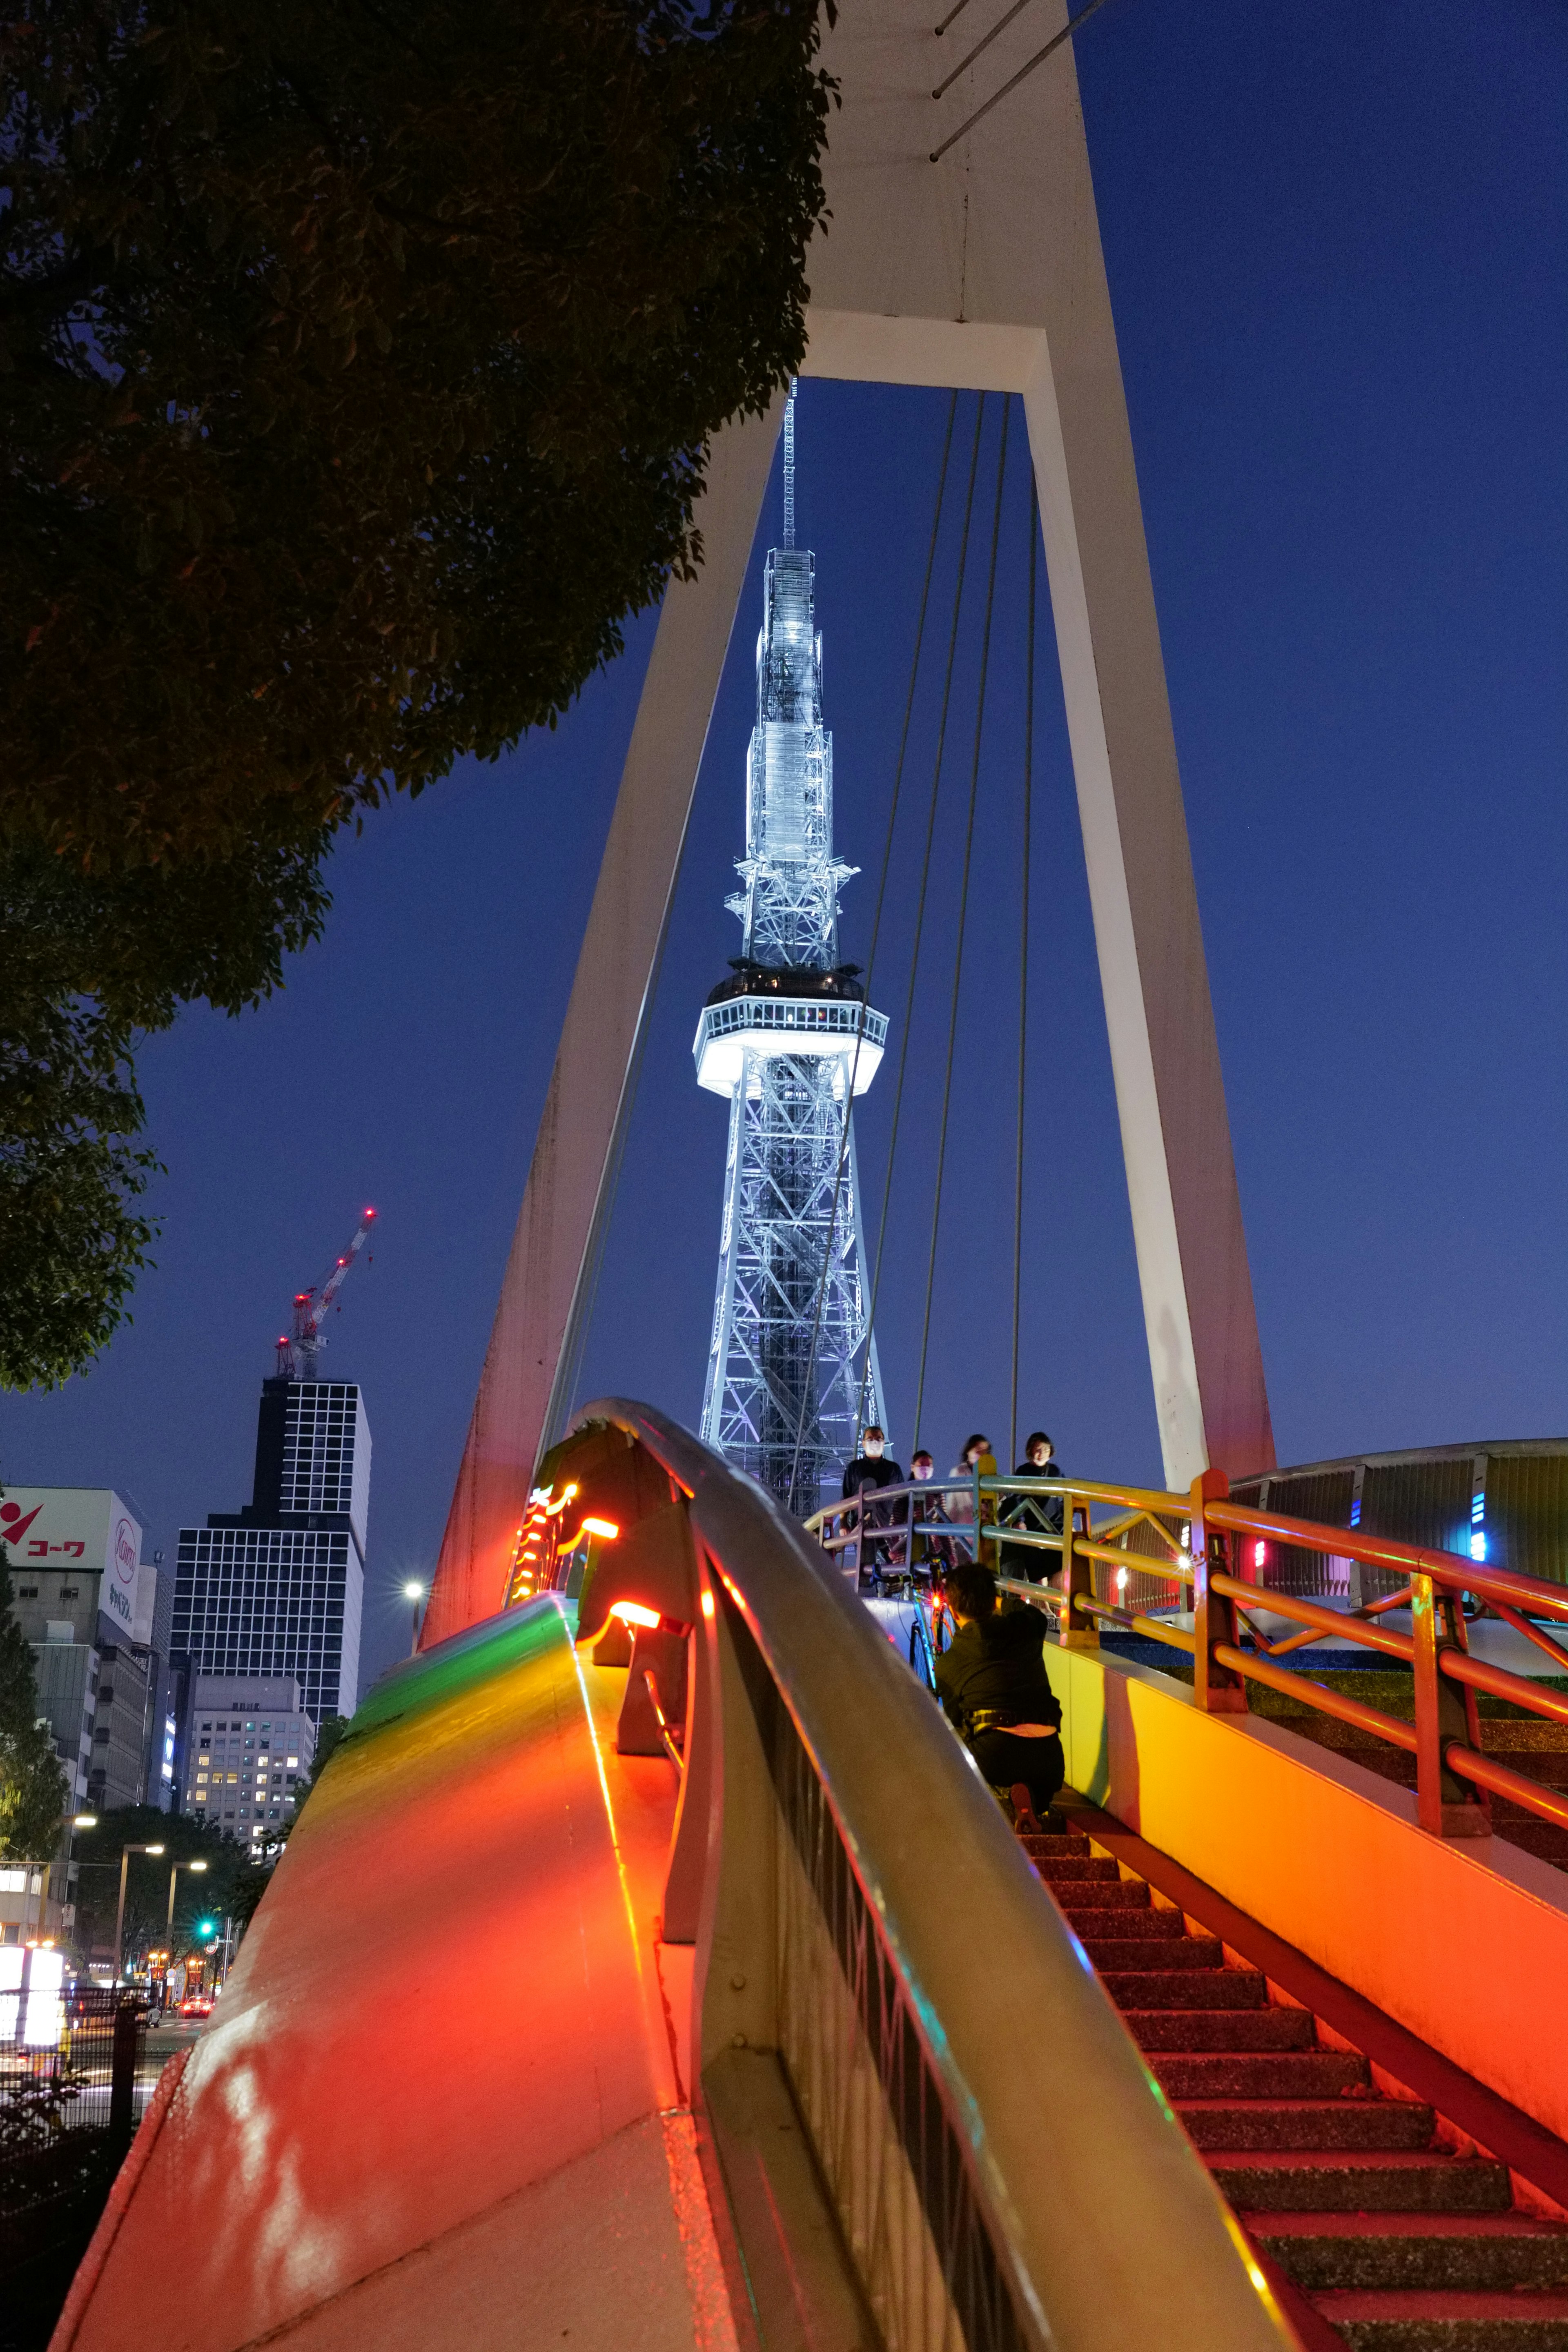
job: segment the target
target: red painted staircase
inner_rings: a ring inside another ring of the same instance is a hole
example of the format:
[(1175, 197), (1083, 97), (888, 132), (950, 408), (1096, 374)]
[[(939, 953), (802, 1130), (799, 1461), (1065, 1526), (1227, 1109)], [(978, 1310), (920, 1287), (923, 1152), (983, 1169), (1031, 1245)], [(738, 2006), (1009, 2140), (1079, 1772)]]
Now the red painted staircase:
[(1568, 2352), (1568, 2148), (1108, 1818), (1068, 1798), (1044, 1836), (1025, 1836), (1026, 1847), (1260, 2258), (1309, 2352)]

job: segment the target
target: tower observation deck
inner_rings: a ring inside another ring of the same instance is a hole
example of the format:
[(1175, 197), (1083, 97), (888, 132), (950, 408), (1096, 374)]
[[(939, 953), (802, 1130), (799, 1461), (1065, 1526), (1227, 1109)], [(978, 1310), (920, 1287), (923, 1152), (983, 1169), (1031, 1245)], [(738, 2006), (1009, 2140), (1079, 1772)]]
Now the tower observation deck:
[(798, 1513), (816, 1508), (824, 1473), (852, 1453), (859, 1427), (885, 1417), (868, 1309), (850, 1101), (870, 1085), (886, 1046), (887, 1017), (869, 1008), (855, 966), (838, 961), (838, 888), (857, 870), (834, 856), (832, 738), (822, 723), (822, 640), (815, 622), (815, 556), (794, 546), (795, 393), (784, 415), (784, 542), (766, 556), (763, 618), (757, 646), (757, 716), (748, 755), (746, 854), (736, 865), (745, 888), (726, 902), (743, 925), (742, 953), (704, 1005), (693, 1047), (699, 1085), (731, 1101), (720, 1262), (702, 1422), (703, 1439)]

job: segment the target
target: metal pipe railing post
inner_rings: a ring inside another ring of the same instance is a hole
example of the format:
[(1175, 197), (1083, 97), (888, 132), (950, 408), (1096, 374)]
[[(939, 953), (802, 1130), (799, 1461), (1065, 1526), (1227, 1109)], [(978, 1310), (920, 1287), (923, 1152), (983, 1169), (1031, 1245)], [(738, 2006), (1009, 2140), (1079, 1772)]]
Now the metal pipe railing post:
[(1223, 1530), (1209, 1526), (1206, 1504), (1228, 1497), (1228, 1482), (1223, 1471), (1210, 1467), (1194, 1480), (1191, 1490), (1190, 1551), (1194, 1568), (1194, 1699), (1199, 1708), (1207, 1712), (1246, 1713), (1248, 1709), (1244, 1676), (1216, 1657), (1216, 1650), (1240, 1647), (1235, 1603), (1228, 1596), (1212, 1591), (1210, 1575), (1228, 1570), (1227, 1538)]
[(1098, 1620), (1085, 1614), (1078, 1605), (1082, 1599), (1093, 1599), (1091, 1559), (1077, 1552), (1075, 1542), (1080, 1512), (1084, 1522), (1082, 1531), (1087, 1540), (1089, 1531), (1089, 1505), (1078, 1504), (1069, 1491), (1063, 1496), (1061, 1603), (1058, 1637), (1061, 1647), (1098, 1652), (1100, 1644)]
[(1472, 1729), (1462, 1690), (1440, 1671), (1441, 1652), (1465, 1647), (1454, 1626), (1455, 1596), (1438, 1588), (1430, 1573), (1415, 1572), (1411, 1578), (1417, 1817), (1421, 1828), (1437, 1836), (1471, 1837), (1490, 1834), (1489, 1811), (1476, 1801), (1445, 1759), (1448, 1742), (1472, 1746)]

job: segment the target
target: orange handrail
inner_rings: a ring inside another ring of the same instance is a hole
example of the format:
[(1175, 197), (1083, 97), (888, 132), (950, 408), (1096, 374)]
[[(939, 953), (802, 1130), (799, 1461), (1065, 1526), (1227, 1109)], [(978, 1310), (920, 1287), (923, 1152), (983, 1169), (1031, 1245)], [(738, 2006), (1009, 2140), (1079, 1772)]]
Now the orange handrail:
[[(1568, 1722), (1568, 1700), (1528, 1677), (1471, 1657), (1460, 1601), (1469, 1592), (1568, 1672), (1568, 1651), (1528, 1619), (1527, 1612), (1568, 1623), (1568, 1589), (1452, 1552), (1234, 1503), (1219, 1473), (1207, 1472), (1185, 1496), (1102, 1483), (1005, 1474), (879, 1490), (879, 1505), (959, 1491), (969, 1496), (972, 1517), (948, 1525), (955, 1536), (979, 1531), (987, 1497), (1047, 1496), (1062, 1503), (1063, 1532), (997, 1527), (1001, 1538), (1062, 1555), (1061, 1591), (1002, 1580), (1054, 1610), (1065, 1644), (1095, 1646), (1100, 1622), (1189, 1652), (1194, 1659), (1194, 1696), (1206, 1710), (1244, 1712), (1249, 1680), (1299, 1697), (1311, 1707), (1367, 1730), (1417, 1757), (1417, 1814), (1423, 1827), (1446, 1836), (1485, 1834), (1490, 1812), (1461, 1782), (1504, 1795), (1549, 1820), (1568, 1825), (1568, 1799), (1481, 1756), (1477, 1690), (1550, 1719)], [(1269, 1539), (1394, 1572), (1408, 1588), (1344, 1614), (1231, 1573), (1231, 1547), (1240, 1539)], [(1275, 1662), (1324, 1634), (1377, 1651), (1413, 1668), (1415, 1720), (1412, 1726)], [(1194, 1632), (1101, 1601), (1089, 1589), (1088, 1566), (1095, 1560), (1193, 1589)], [(854, 1502), (822, 1511), (806, 1524), (830, 1551), (842, 1549), (860, 1514)], [(1171, 1547), (1168, 1559), (1128, 1552), (1103, 1540), (1143, 1519), (1155, 1526)], [(1307, 1629), (1271, 1642), (1247, 1612), (1261, 1610)], [(1100, 1504), (1132, 1514), (1130, 1520), (1091, 1533), (1090, 1514)], [(1373, 1621), (1405, 1605), (1413, 1614), (1409, 1634)], [(1160, 1522), (1180, 1523), (1190, 1547), (1181, 1550)], [(896, 1521), (867, 1534), (898, 1535)], [(1258, 1646), (1242, 1647), (1243, 1626)]]
[(1425, 1574), (1458, 1591), (1467, 1591), (1489, 1601), (1538, 1610), (1568, 1620), (1568, 1589), (1517, 1571), (1488, 1567), (1463, 1555), (1366, 1534), (1356, 1528), (1331, 1528), (1216, 1499), (1205, 1504), (1209, 1526), (1275, 1539), (1402, 1573)]

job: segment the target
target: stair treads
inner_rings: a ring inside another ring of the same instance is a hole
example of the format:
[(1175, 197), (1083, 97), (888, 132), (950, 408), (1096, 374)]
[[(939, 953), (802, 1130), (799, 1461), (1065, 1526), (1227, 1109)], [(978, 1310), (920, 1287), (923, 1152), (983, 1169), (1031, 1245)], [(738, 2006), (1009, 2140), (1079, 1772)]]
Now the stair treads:
[(1568, 2352), (1568, 2226), (1519, 2210), (1508, 2166), (1480, 2155), (1456, 2155), (1439, 2143), (1436, 2110), (1422, 2098), (1389, 2095), (1374, 2083), (1366, 2055), (1321, 2030), (1312, 2010), (1272, 1990), (1268, 1979), (1114, 1852), (1073, 1831), (1024, 1838), (1032, 1862), (1116, 2004), (1159, 2084), (1241, 2222), (1304, 2342), (1342, 2343), (1354, 2352)]

